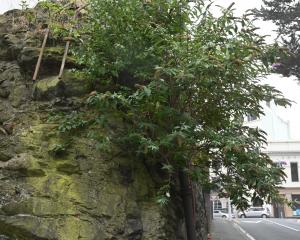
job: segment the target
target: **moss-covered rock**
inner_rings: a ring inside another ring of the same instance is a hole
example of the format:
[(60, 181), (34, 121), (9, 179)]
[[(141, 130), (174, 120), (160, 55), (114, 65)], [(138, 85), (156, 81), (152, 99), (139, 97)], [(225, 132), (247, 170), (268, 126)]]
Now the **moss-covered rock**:
[(10, 196), (2, 205), (0, 212), (0, 233), (15, 239), (53, 239), (66, 240), (82, 238), (87, 240), (102, 239), (114, 239), (118, 240), (133, 239), (172, 239), (170, 233), (165, 231), (168, 225), (168, 216), (154, 201), (155, 195), (154, 182), (142, 162), (138, 162), (130, 171), (132, 180), (128, 181), (128, 176), (124, 179), (124, 173), (120, 172), (119, 166), (129, 169), (132, 165), (131, 161), (125, 158), (116, 157), (112, 158), (103, 154), (95, 149), (93, 141), (85, 138), (83, 134), (74, 138), (66, 153), (58, 159), (49, 153), (49, 148), (55, 144), (61, 144), (61, 137), (54, 132), (56, 126), (43, 122), (43, 114), (36, 113), (33, 115), (23, 115), (22, 120), (32, 120), (24, 126), (19, 125), (16, 130), (19, 149), (23, 153), (15, 154), (10, 160), (0, 163), (0, 173), (5, 174), (7, 179), (18, 176), (19, 180), (12, 182), (11, 188), (18, 187), (18, 191), (9, 192)]
[(6, 162), (0, 162), (0, 169), (2, 169), (19, 172), (20, 177), (21, 176), (36, 177), (40, 177), (45, 175), (45, 171), (40, 166), (38, 161), (32, 156), (26, 153), (16, 155), (8, 161)]
[(83, 75), (77, 72), (69, 70), (65, 70), (63, 75), (61, 79), (56, 76), (48, 77), (40, 80), (35, 83), (33, 95), (36, 100), (50, 100), (59, 97), (66, 97), (83, 96), (91, 91), (91, 84), (89, 80), (85, 79)]
[(5, 135), (3, 136), (4, 135), (0, 136), (0, 162), (5, 162), (13, 158), (15, 154), (14, 144), (13, 139), (10, 138)]
[[(64, 51), (64, 47), (46, 47), (43, 54), (42, 58), (42, 62), (39, 70), (39, 74), (40, 78), (54, 75), (58, 75), (61, 65)], [(40, 52), (40, 46), (34, 47), (28, 46), (24, 46), (18, 55), (18, 62), (21, 67), (31, 74), (34, 72), (35, 68)], [(70, 68), (76, 66), (73, 58), (67, 55), (66, 64), (66, 68)]]
[(0, 124), (2, 124), (7, 121), (8, 121), (13, 118), (14, 114), (14, 109), (12, 107), (11, 103), (2, 99), (0, 99)]
[[(24, 77), (22, 75), (21, 70), (19, 66), (16, 62), (8, 62), (0, 61), (0, 99), (3, 98), (8, 98), (9, 96), (9, 104), (13, 107), (17, 107), (24, 103), (28, 100), (30, 95), (28, 87), (26, 85)], [(5, 104), (8, 105), (8, 102), (0, 102), (0, 111), (6, 110), (1, 107)], [(9, 111), (5, 112), (9, 113)], [(5, 115), (0, 114), (3, 116)]]
[(6, 33), (0, 32), (0, 60), (12, 60), (10, 61), (16, 60), (24, 45), (23, 38), (10, 33)]
[(70, 163), (66, 162), (68, 163), (62, 163), (57, 165), (57, 171), (67, 174), (79, 174), (80, 172), (80, 168), (78, 164), (74, 163)]
[(65, 88), (64, 94), (68, 97), (77, 96), (81, 96), (91, 92), (92, 88), (92, 84), (90, 80), (86, 78), (84, 74), (78, 71), (74, 71), (70, 70), (66, 69), (68, 70), (65, 70), (63, 75), (62, 78)]
[(54, 98), (63, 96), (64, 90), (64, 86), (61, 80), (56, 76), (52, 77), (48, 77), (38, 81), (35, 85), (35, 86), (33, 94), (35, 99), (42, 100), (49, 100)]
[[(51, 48), (53, 47), (48, 47), (44, 49), (43, 59), (43, 63), (41, 66), (41, 72), (46, 71), (46, 72), (55, 70), (57, 72), (61, 63), (62, 59), (63, 52), (64, 52), (63, 48), (59, 47)], [(40, 49), (38, 45), (37, 47), (24, 47), (20, 53), (18, 59), (19, 64), (23, 67), (30, 67), (31, 71), (33, 71), (36, 64), (40, 53)], [(54, 73), (53, 71), (52, 74)]]
[[(19, 240), (164, 240), (185, 240), (183, 214), (178, 189), (174, 189), (174, 197), (168, 207), (162, 208), (155, 201), (159, 178), (156, 170), (141, 161), (125, 158), (115, 146), (110, 154), (96, 150), (96, 142), (88, 138), (88, 131), (78, 131), (73, 135), (60, 135), (57, 131), (57, 123), (51, 123), (47, 121), (50, 112), (62, 111), (66, 114), (82, 107), (82, 96), (93, 90), (89, 81), (82, 74), (69, 70), (74, 64), (70, 57), (61, 80), (57, 78), (59, 67), (62, 59), (63, 47), (46, 47), (41, 67), (40, 80), (34, 83), (31, 79), (39, 52), (41, 38), (31, 39), (32, 34), (20, 29), (16, 31), (11, 29), (11, 16), (21, 16), (23, 12), (15, 11), (0, 17), (0, 68), (0, 207), (0, 239)], [(204, 217), (203, 205), (199, 204), (197, 226), (204, 226)], [(199, 240), (205, 239), (206, 228), (198, 227)], [(43, 23), (43, 12), (39, 9), (37, 13), (40, 22)], [(200, 203), (204, 201), (200, 188), (198, 198)]]

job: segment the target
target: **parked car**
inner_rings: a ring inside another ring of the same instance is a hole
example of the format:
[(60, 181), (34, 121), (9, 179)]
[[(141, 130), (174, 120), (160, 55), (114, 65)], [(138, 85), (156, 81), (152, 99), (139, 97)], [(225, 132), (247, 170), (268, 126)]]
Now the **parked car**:
[(270, 217), (270, 213), (269, 209), (262, 207), (251, 207), (245, 211), (237, 213), (240, 218), (252, 218), (250, 217), (257, 218), (266, 218)]
[[(214, 210), (213, 215), (214, 218), (222, 218), (226, 219), (224, 218), (229, 218), (229, 216), (228, 212), (226, 212), (222, 210)], [(233, 219), (235, 217), (233, 213), (232, 216)]]

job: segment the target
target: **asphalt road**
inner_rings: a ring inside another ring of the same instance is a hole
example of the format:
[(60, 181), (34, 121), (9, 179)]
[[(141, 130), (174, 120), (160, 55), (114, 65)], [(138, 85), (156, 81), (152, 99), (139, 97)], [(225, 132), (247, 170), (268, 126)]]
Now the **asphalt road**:
[[(241, 228), (247, 232), (250, 236), (249, 240), (296, 240), (300, 240), (300, 221), (296, 219), (282, 219), (270, 218), (266, 219), (258, 218), (248, 218), (244, 219), (240, 219), (234, 220)], [(252, 235), (252, 239), (251, 238)]]

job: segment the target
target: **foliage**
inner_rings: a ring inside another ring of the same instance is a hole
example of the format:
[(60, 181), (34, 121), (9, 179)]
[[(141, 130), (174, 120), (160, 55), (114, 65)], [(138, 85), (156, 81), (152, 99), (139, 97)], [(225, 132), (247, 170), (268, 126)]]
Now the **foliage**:
[(20, 6), (23, 11), (28, 9), (29, 5), (27, 1), (28, 0), (21, 0), (19, 6), (20, 4)]
[(62, 143), (58, 144), (54, 144), (49, 151), (49, 152), (52, 156), (57, 157), (61, 156), (65, 154), (67, 150), (68, 144)]
[(255, 11), (257, 16), (265, 20), (269, 20), (276, 24), (277, 27), (278, 39), (281, 39), (280, 43), (286, 50), (283, 49), (281, 56), (278, 60), (278, 64), (273, 67), (275, 71), (284, 75), (287, 76), (293, 75), (300, 79), (300, 27), (299, 22), (300, 6), (300, 2), (297, 0), (264, 0), (264, 6), (259, 10)]
[(263, 112), (259, 102), (274, 100), (276, 104), (285, 106), (290, 103), (273, 87), (261, 84), (260, 78), (268, 73), (273, 55), (263, 38), (255, 33), (255, 28), (246, 15), (240, 18), (234, 16), (231, 7), (223, 9), (221, 17), (214, 17), (210, 10), (202, 1), (196, 1), (192, 4), (182, 0), (154, 0), (150, 1), (134, 0), (130, 1), (122, 0), (91, 0), (88, 16), (80, 34), (82, 45), (77, 54), (78, 61), (85, 64), (87, 72), (94, 80), (119, 86), (118, 91), (92, 94), (88, 100), (88, 105), (94, 113), (94, 118), (89, 124), (112, 130), (107, 132), (109, 143), (118, 145), (123, 153), (154, 166), (160, 165), (169, 176), (160, 192), (159, 202), (166, 204), (174, 178), (179, 169), (183, 169), (195, 180), (199, 181), (208, 188), (218, 188), (221, 192), (229, 194), (236, 205), (241, 208), (246, 208), (248, 204), (246, 197), (252, 195), (253, 199), (262, 198), (270, 201), (278, 198), (278, 192), (275, 186), (281, 182), (285, 176), (281, 168), (274, 164), (261, 150), (265, 142), (265, 135), (262, 131), (243, 126), (243, 116), (249, 115), (260, 116)]
[(39, 1), (38, 6), (39, 8), (43, 9), (44, 12), (48, 14), (48, 25), (51, 30), (52, 38), (59, 40), (60, 40), (64, 37), (68, 36), (70, 30), (75, 23), (73, 19), (74, 11), (74, 9), (70, 8), (69, 4), (65, 4), (65, 1)]
[(19, 14), (12, 13), (12, 30), (15, 32), (19, 31), (20, 29), (24, 30), (28, 30), (32, 25), (34, 18), (33, 12), (32, 9), (29, 9), (29, 5), (28, 0), (22, 0), (21, 2), (20, 0), (19, 7), (21, 8), (22, 12), (23, 13)]
[(52, 123), (59, 122), (59, 124), (58, 129), (59, 133), (67, 133), (73, 130), (81, 129), (89, 125), (89, 121), (84, 118), (82, 113), (78, 113), (77, 111), (73, 111), (67, 114), (63, 112), (51, 112), (48, 117), (48, 122), (54, 122)]

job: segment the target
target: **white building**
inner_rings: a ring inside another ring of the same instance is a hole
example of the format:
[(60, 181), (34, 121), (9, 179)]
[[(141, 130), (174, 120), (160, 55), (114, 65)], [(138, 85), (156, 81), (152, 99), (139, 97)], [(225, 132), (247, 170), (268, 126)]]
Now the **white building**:
[(280, 194), (281, 194), (291, 201), (299, 201), (294, 208), (290, 208), (289, 206), (285, 205), (284, 206), (276, 204), (273, 205), (274, 216), (279, 217), (285, 217), (300, 216), (300, 176), (299, 177), (300, 169), (300, 141), (270, 141), (265, 151), (270, 157), (273, 161), (279, 164), (284, 167), (284, 171), (287, 176), (286, 180), (279, 188)]
[[(291, 139), (290, 126), (289, 122), (284, 120), (277, 115), (275, 103), (267, 103), (263, 105), (265, 115), (258, 118), (249, 115), (245, 120), (245, 125), (251, 127), (257, 127), (266, 132), (268, 144), (263, 151), (269, 155), (272, 160), (283, 167), (284, 167), (284, 171), (287, 176), (286, 180), (279, 188), (280, 193), (290, 201), (299, 201), (293, 209), (286, 205), (273, 204), (273, 206), (267, 206), (271, 211), (275, 217), (285, 217), (300, 216), (300, 165), (300, 141), (293, 140)], [(228, 207), (228, 199), (221, 198), (220, 200), (215, 193), (212, 195), (213, 209), (223, 209)]]
[[(284, 120), (277, 115), (276, 111), (276, 107), (274, 103), (268, 103), (263, 106), (264, 108), (265, 115), (258, 119), (252, 118), (250, 115), (246, 120), (245, 125), (252, 127), (257, 127), (263, 130), (267, 133), (267, 138), (268, 144), (263, 151), (268, 154), (273, 161), (284, 167), (284, 171), (287, 176), (286, 180), (279, 188), (280, 194), (281, 194), (291, 201), (300, 201), (300, 175), (299, 177), (300, 169), (300, 141), (291, 139), (290, 126), (289, 122)], [(300, 204), (295, 206), (293, 209), (285, 205), (273, 204), (273, 212), (275, 217), (285, 217), (300, 216)]]
[(285, 121), (277, 115), (276, 110), (276, 105), (273, 103), (265, 103), (267, 104), (263, 104), (263, 110), (265, 114), (259, 118), (251, 117), (253, 116), (247, 116), (245, 119), (245, 125), (251, 127), (257, 127), (263, 130), (267, 133), (267, 138), (268, 142), (271, 141), (287, 141), (291, 140), (290, 131), (290, 123), (287, 121)]

